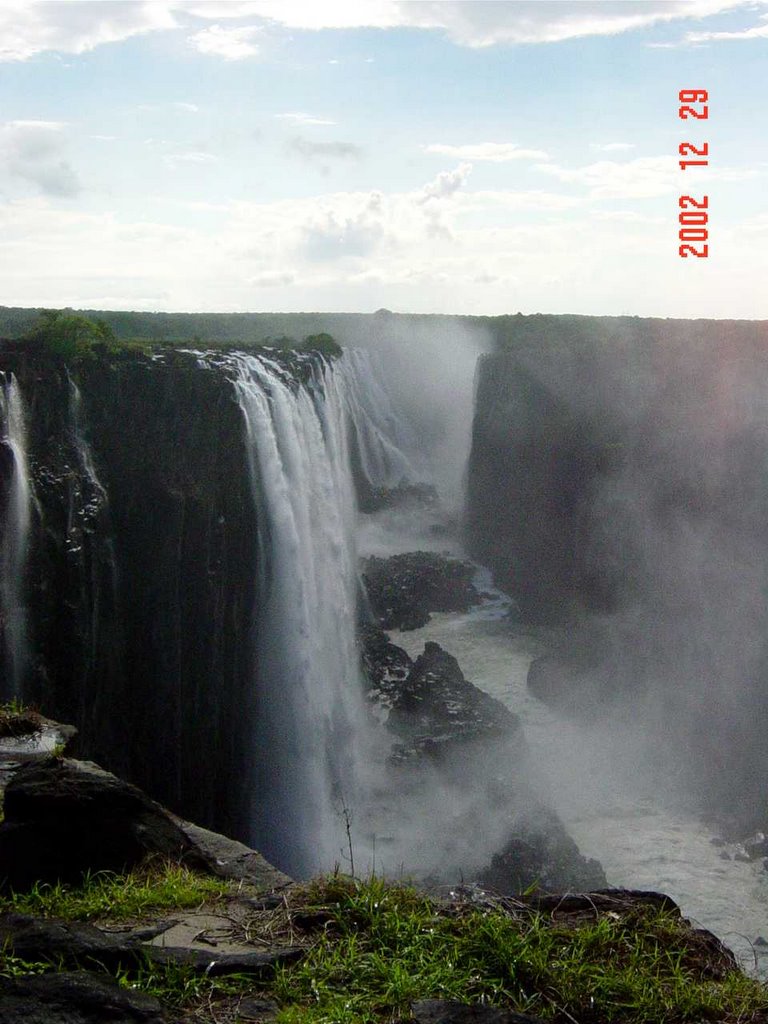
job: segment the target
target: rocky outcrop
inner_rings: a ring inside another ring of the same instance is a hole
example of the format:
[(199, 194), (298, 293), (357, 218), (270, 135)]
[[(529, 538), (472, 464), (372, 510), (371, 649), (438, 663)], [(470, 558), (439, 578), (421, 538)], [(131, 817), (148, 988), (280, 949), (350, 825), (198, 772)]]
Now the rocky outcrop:
[(371, 557), (363, 563), (363, 580), (374, 617), (380, 628), (407, 630), (420, 628), (429, 621), (431, 612), (465, 611), (480, 601), (480, 597), (472, 582), (475, 570), (470, 564), (435, 553), (419, 551), (395, 555), (388, 558)]
[(77, 881), (87, 872), (130, 870), (151, 855), (159, 855), (218, 876), (246, 878), (264, 887), (284, 884), (289, 880), (256, 853), (239, 844), (182, 822), (136, 787), (91, 763), (53, 757), (21, 767), (6, 788), (4, 800), (5, 819), (0, 826), (0, 885), (19, 891), (37, 882)]
[(125, 989), (112, 979), (84, 972), (62, 973), (0, 979), (0, 1016), (4, 1024), (166, 1024), (167, 1019), (158, 1000), (146, 994)]
[(493, 742), (502, 739), (525, 746), (518, 718), (502, 704), (466, 680), (456, 659), (434, 642), (426, 642), (423, 654), (416, 659), (408, 675), (393, 697), (387, 725), (403, 741), (394, 749), (397, 759), (409, 759), (418, 755), (425, 755), (448, 765), (453, 757), (460, 760), (460, 750), (470, 744), (486, 745), (490, 761)]
[(556, 814), (543, 806), (537, 804), (515, 821), (513, 835), (478, 876), (479, 883), (498, 893), (508, 895), (521, 893), (533, 886), (544, 892), (564, 891), (585, 891), (607, 887), (608, 883), (602, 866), (596, 859), (584, 857)]

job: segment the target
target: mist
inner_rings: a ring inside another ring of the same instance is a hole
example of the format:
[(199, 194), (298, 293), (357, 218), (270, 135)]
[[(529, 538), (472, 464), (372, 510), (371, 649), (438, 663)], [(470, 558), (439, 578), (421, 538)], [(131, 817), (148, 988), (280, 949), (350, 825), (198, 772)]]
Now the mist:
[(343, 345), (366, 348), (379, 354), (386, 368), (385, 384), (397, 416), (410, 429), (415, 447), (409, 453), (423, 481), (432, 483), (437, 489), (446, 512), (454, 516), (461, 515), (464, 498), (464, 480), (469, 452), (473, 411), (473, 382), (478, 355), (493, 348), (493, 336), (488, 328), (459, 318), (434, 316), (400, 316), (383, 311), (366, 320), (365, 333), (342, 325), (336, 330)]
[(576, 513), (578, 622), (560, 641), (560, 657), (570, 670), (568, 705), (584, 720), (597, 721), (602, 732), (618, 726), (643, 743), (644, 761), (658, 791), (707, 810), (727, 811), (743, 829), (760, 824), (766, 755), (763, 739), (768, 710), (766, 670), (768, 538), (768, 363), (757, 329), (745, 324), (659, 321), (611, 322), (609, 337), (596, 320), (593, 338), (520, 354), (520, 362), (574, 418), (604, 456), (586, 484)]

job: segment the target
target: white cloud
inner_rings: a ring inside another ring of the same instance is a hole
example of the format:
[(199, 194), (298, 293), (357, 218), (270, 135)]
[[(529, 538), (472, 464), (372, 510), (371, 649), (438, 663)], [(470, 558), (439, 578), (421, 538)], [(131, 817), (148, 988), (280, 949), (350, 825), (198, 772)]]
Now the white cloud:
[(53, 197), (66, 198), (76, 196), (81, 190), (81, 184), (75, 170), (65, 157), (67, 141), (64, 130), (66, 126), (63, 122), (17, 120), (0, 125), (0, 166), (6, 175), (31, 185), (38, 191)]
[(440, 199), (452, 196), (464, 185), (472, 169), (471, 164), (463, 163), (451, 172), (442, 172), (431, 182), (424, 186), (418, 201), (423, 204), (435, 199)]
[[(738, 7), (755, 8), (753, 0), (646, 0), (641, 4), (630, 4), (623, 0), (581, 0), (576, 4), (566, 0), (520, 0), (511, 4), (484, 0), (404, 0), (370, 0), (356, 5), (343, 0), (320, 4), (313, 0), (216, 0), (4, 0), (0, 12), (0, 61), (25, 60), (44, 51), (81, 54), (104, 44), (113, 43), (146, 33), (182, 28), (192, 20), (215, 22), (192, 35), (189, 42), (202, 53), (234, 61), (255, 55), (259, 50), (253, 38), (268, 24), (306, 30), (409, 27), (443, 32), (457, 45), (472, 47), (518, 44), (542, 44), (583, 37), (612, 35), (669, 22), (709, 17)], [(697, 33), (708, 38), (762, 38), (763, 28), (736, 33)], [(250, 18), (250, 24), (227, 28), (221, 22)]]
[(470, 161), (501, 163), (524, 159), (547, 160), (549, 155), (544, 151), (531, 149), (525, 149), (511, 143), (488, 143), (459, 145), (431, 144), (423, 147), (424, 151), (431, 154), (447, 155), (453, 158)]
[(0, 61), (15, 61), (26, 60), (40, 52), (53, 51), (82, 54), (104, 44), (126, 39), (136, 35), (173, 28), (176, 22), (167, 4), (152, 1), (136, 2), (129, 0), (69, 0), (65, 4), (54, 0), (4, 0), (0, 10)]
[(620, 152), (629, 151), (635, 148), (635, 144), (619, 142), (612, 143), (606, 143), (602, 144), (598, 143), (590, 143), (591, 148), (601, 152)]
[(336, 121), (314, 117), (306, 113), (298, 112), (293, 113), (292, 112), (274, 114), (275, 118), (287, 121), (293, 124), (301, 126), (331, 126), (336, 125)]
[[(539, 170), (566, 183), (584, 186), (591, 198), (599, 199), (624, 198), (653, 198), (677, 192), (681, 187), (681, 173), (677, 158), (672, 156), (638, 158), (622, 163), (607, 160), (576, 168), (568, 168), (553, 164), (539, 165)], [(758, 172), (748, 169), (707, 167), (699, 170), (695, 168), (686, 170), (685, 186), (706, 181), (739, 181), (757, 176)]]
[(503, 44), (540, 44), (598, 35), (613, 35), (680, 19), (705, 17), (747, 4), (750, 0), (643, 0), (643, 4), (631, 4), (623, 0), (580, 0), (579, 4), (566, 0), (518, 0), (514, 3), (501, 3), (494, 0), (407, 0), (403, 2), (351, 4), (342, 0), (326, 4), (296, 0), (267, 0), (251, 5), (241, 5), (241, 12), (268, 18), (291, 28), (313, 30), (328, 28), (380, 28), (409, 27), (444, 31), (453, 42), (463, 46), (482, 47)]
[[(749, 28), (735, 31), (706, 31), (685, 33), (684, 43), (696, 44), (719, 41), (743, 41), (768, 38), (768, 22), (761, 25), (756, 25)], [(760, 19), (764, 22), (768, 21), (768, 15), (762, 15)]]
[(217, 162), (217, 157), (210, 153), (203, 151), (187, 151), (174, 154), (169, 154), (163, 158), (168, 165), (173, 167), (180, 163), (201, 164), (209, 164)]
[(259, 46), (252, 41), (261, 31), (260, 26), (246, 26), (234, 28), (224, 28), (217, 23), (189, 37), (189, 43), (199, 52), (206, 55), (220, 57), (228, 61), (240, 60), (256, 55), (259, 51)]
[(173, 107), (184, 112), (196, 113), (200, 110), (199, 106), (193, 103), (182, 101), (177, 101), (173, 103)]
[(278, 287), (292, 284), (295, 280), (294, 275), (288, 272), (268, 272), (257, 275), (248, 279), (250, 284), (260, 287)]

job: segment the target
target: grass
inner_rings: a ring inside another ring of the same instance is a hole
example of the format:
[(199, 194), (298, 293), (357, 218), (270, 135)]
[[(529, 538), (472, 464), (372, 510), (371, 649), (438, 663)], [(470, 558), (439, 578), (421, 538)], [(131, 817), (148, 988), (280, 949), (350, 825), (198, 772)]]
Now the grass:
[(603, 916), (575, 927), (538, 914), (438, 905), (408, 888), (393, 887), (375, 879), (362, 884), (338, 880), (318, 884), (316, 894), (331, 916), (304, 961), (278, 973), (273, 992), (283, 1005), (279, 1024), (306, 1022), (345, 1024), (388, 1021), (408, 1013), (409, 1003), (420, 998), (443, 998), (502, 1006), (557, 1021), (685, 1024), (704, 1021), (755, 1022), (768, 1019), (768, 993), (763, 986), (717, 961), (677, 916), (655, 910)]
[(81, 885), (74, 885), (38, 883), (29, 891), (0, 898), (0, 912), (12, 911), (40, 916), (64, 918), (70, 920), (93, 920), (106, 919), (117, 921), (139, 918), (165, 910), (189, 909), (225, 899), (233, 891), (232, 883), (195, 873), (180, 865), (163, 862), (153, 863), (124, 875), (103, 871), (86, 876)]
[[(299, 944), (307, 949), (304, 958), (292, 966), (278, 969), (270, 980), (257, 983), (245, 976), (208, 977), (185, 967), (146, 965), (119, 975), (120, 984), (153, 994), (171, 1007), (176, 1021), (235, 1024), (239, 999), (246, 994), (273, 999), (280, 1006), (277, 1024), (384, 1024), (409, 1015), (410, 1002), (424, 998), (443, 998), (502, 1006), (562, 1024), (755, 1024), (768, 1021), (768, 990), (736, 969), (726, 956), (673, 912), (634, 905), (587, 915), (536, 914), (519, 902), (500, 900), (477, 906), (467, 902), (433, 900), (410, 886), (393, 885), (376, 878), (361, 881), (337, 874), (286, 889), (276, 906), (249, 909), (244, 931), (258, 948)], [(45, 886), (7, 898), (1, 908), (78, 919), (115, 921), (204, 904), (217, 906), (238, 897), (237, 885), (200, 876), (174, 865), (157, 865), (126, 876), (92, 875), (79, 887)], [(9, 976), (41, 969), (35, 965), (0, 957), (0, 974)]]

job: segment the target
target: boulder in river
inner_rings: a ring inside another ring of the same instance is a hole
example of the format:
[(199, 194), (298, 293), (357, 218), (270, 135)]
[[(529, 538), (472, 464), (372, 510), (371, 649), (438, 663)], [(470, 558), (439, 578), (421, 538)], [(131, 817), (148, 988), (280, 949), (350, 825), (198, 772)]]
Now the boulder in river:
[(389, 558), (370, 557), (363, 563), (363, 578), (372, 610), (379, 625), (384, 629), (410, 630), (420, 628), (430, 620), (430, 612), (466, 611), (474, 605), (480, 603), (480, 596), (472, 582), (475, 571), (473, 565), (433, 552), (417, 551), (395, 555)]

